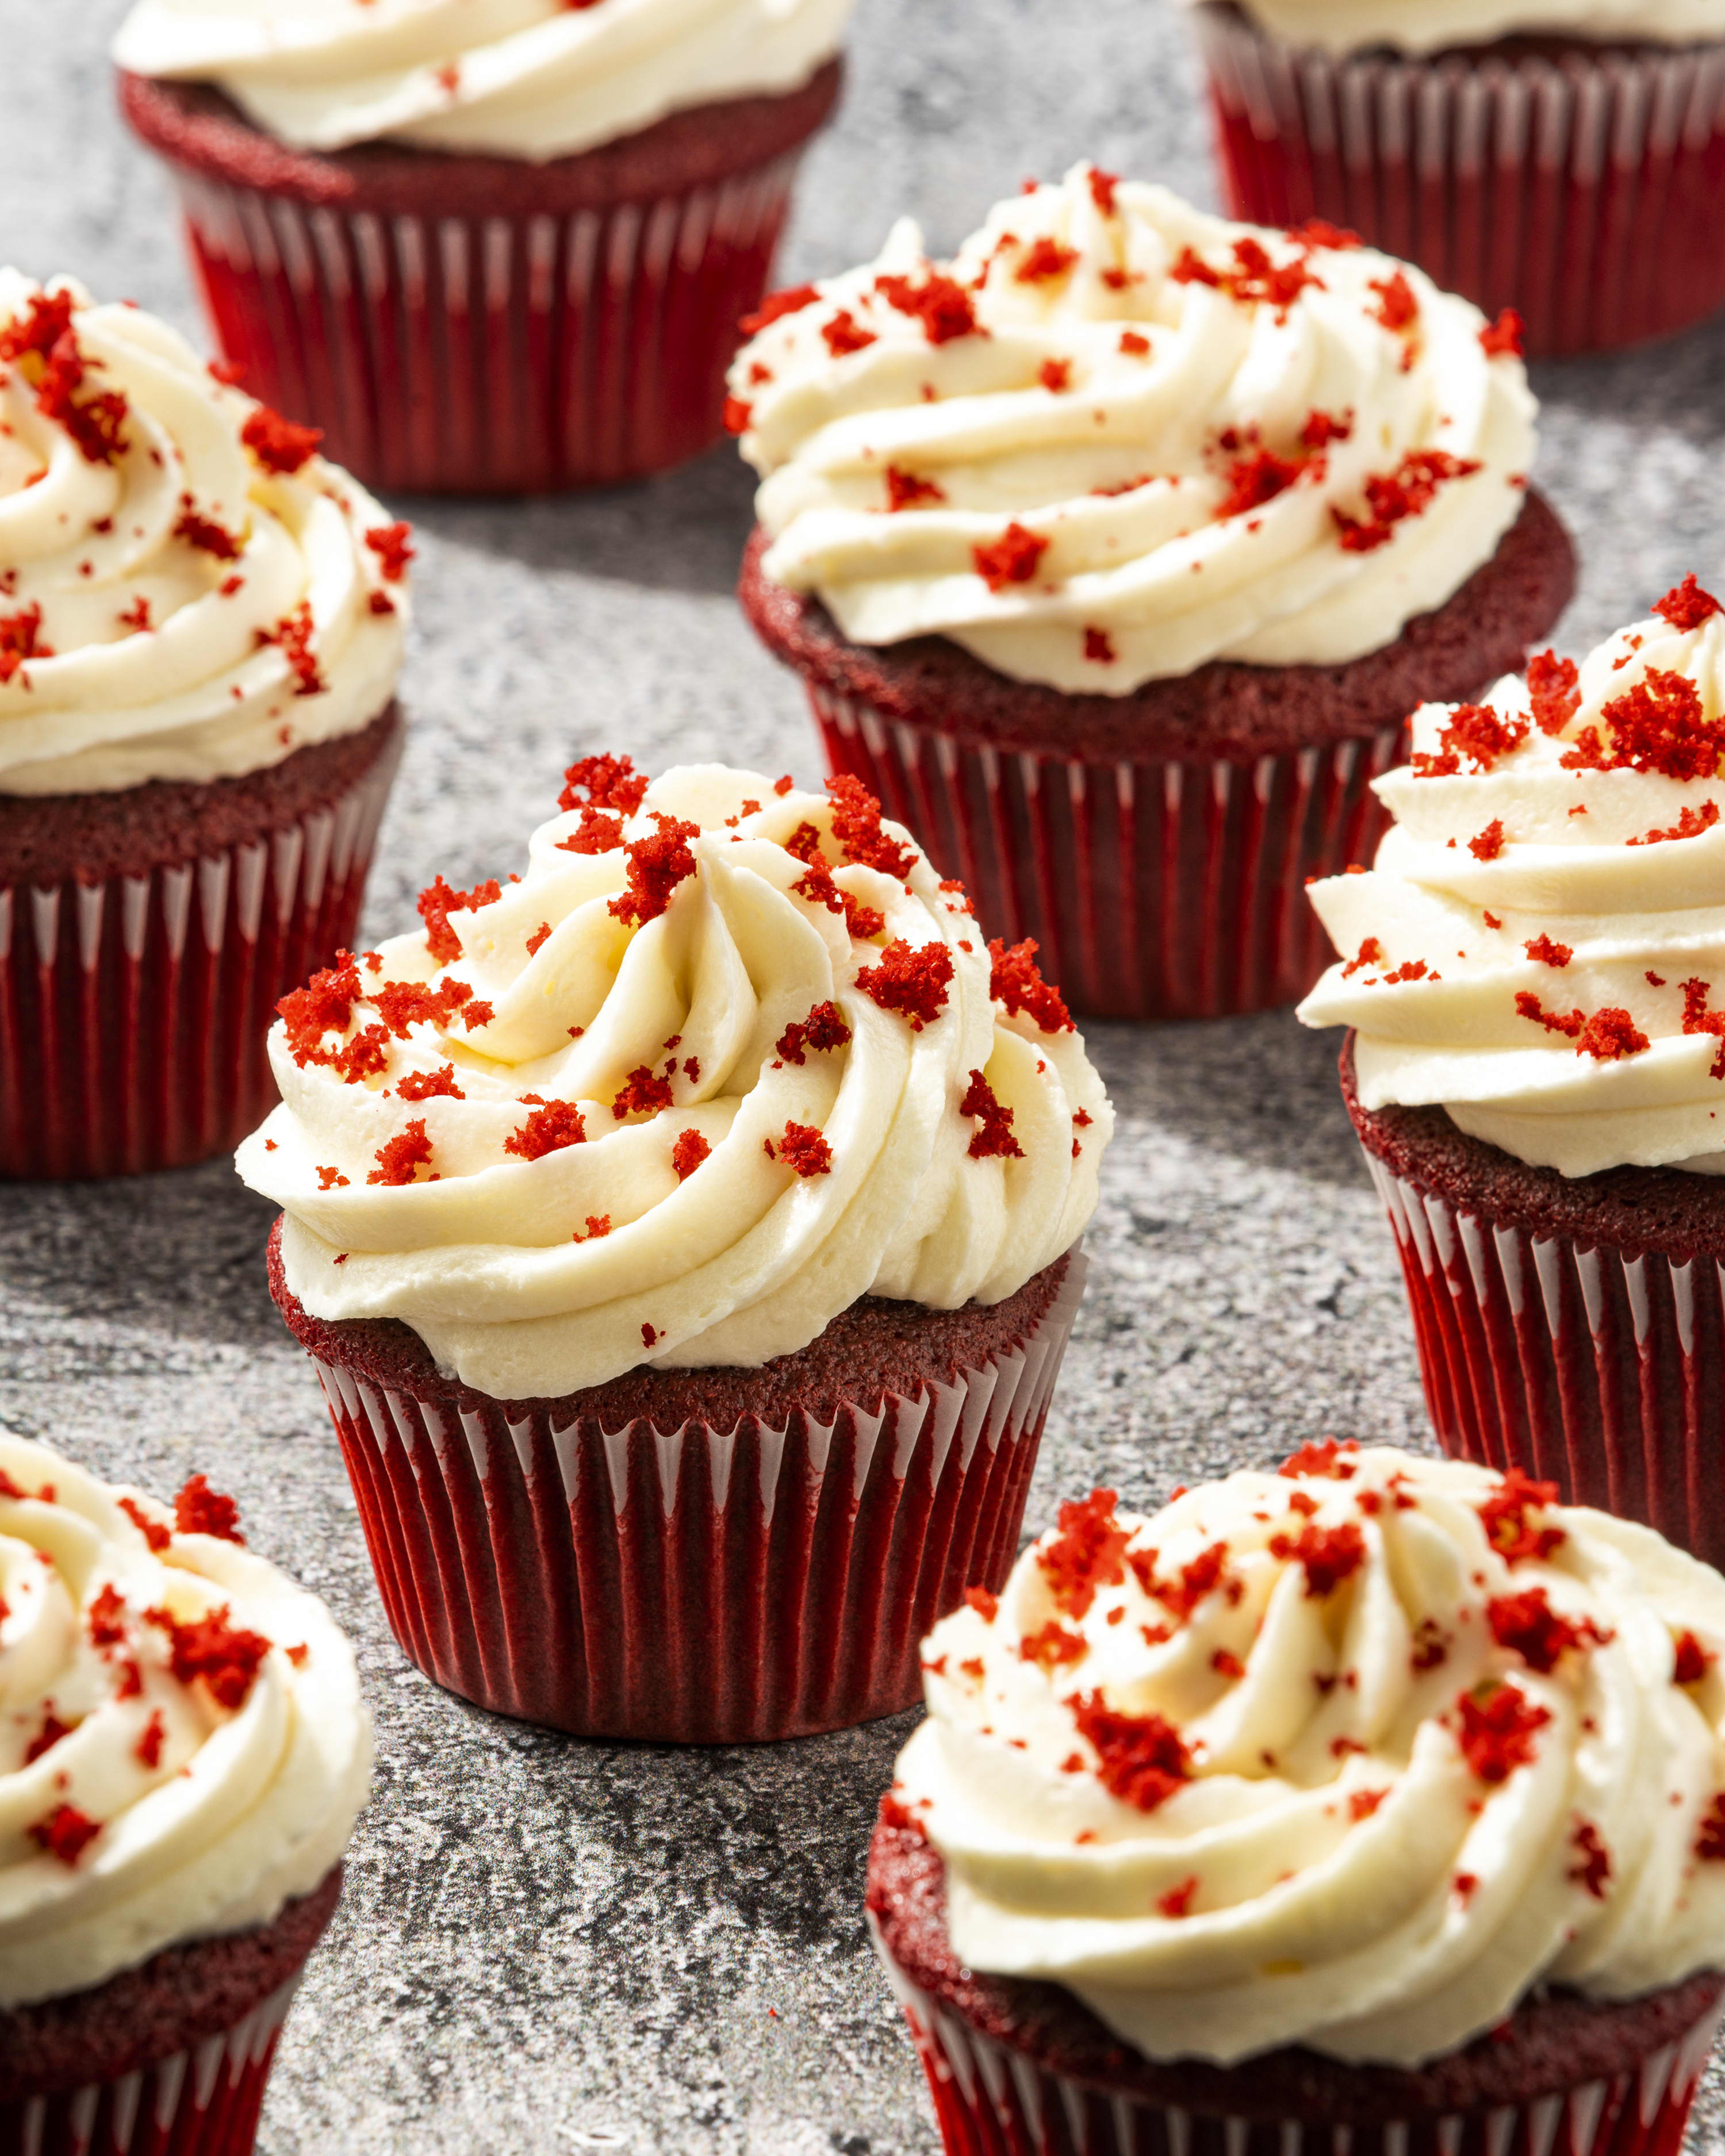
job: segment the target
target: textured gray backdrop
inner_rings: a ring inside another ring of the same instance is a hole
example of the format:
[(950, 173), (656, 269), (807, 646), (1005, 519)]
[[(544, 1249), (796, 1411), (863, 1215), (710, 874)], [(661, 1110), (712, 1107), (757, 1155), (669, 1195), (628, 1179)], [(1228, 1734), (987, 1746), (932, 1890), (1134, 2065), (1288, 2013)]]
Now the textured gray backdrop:
[[(666, 2150), (702, 2156), (931, 2156), (932, 2112), (860, 1924), (861, 1865), (871, 1810), (912, 1718), (778, 1748), (701, 1753), (575, 1744), (474, 1712), (407, 1665), (385, 1628), (337, 1452), (309, 1367), (275, 1319), (260, 1262), (270, 1214), (219, 1163), (174, 1177), (80, 1188), (0, 1188), (0, 1420), (166, 1493), (198, 1468), (239, 1495), (255, 1544), (324, 1594), (356, 1639), (380, 1735), (377, 1789), (352, 1850), (346, 1901), (300, 1994), (271, 2087), (260, 2146), (272, 2156), (470, 2156), (475, 2151)], [(1058, 1497), (1111, 1481), (1132, 1505), (1327, 1430), (1424, 1443), (1424, 1418), (1389, 1238), (1335, 1096), (1332, 1045), (1279, 1015), (1208, 1027), (1099, 1028), (1091, 1038), (1122, 1115), (1094, 1231), (1091, 1285), (1050, 1421), (1029, 1526), (1040, 1531)], [(462, 884), (511, 868), (573, 752), (624, 744), (649, 768), (696, 755), (820, 776), (798, 690), (756, 646), (730, 595), (751, 493), (734, 454), (722, 449), (694, 468), (635, 490), (517, 507), (401, 505), (420, 527), (418, 615), (405, 690), (415, 727), (373, 875), (368, 937), (399, 930), (434, 870)], [(903, 209), (947, 248), (1001, 195), (1084, 157), (1214, 200), (1195, 69), (1170, 0), (860, 0), (844, 114), (809, 160), (783, 270), (788, 282), (862, 260)], [(1541, 371), (1546, 417), (1538, 476), (1582, 540), (1588, 567), (1559, 643), (1579, 653), (1694, 567), (1707, 583), (1724, 568), (1725, 324), (1642, 357)], [(113, 118), (104, 48), (125, 0), (0, 0), (0, 255), (42, 276), (64, 270), (198, 331), (165, 187)]]

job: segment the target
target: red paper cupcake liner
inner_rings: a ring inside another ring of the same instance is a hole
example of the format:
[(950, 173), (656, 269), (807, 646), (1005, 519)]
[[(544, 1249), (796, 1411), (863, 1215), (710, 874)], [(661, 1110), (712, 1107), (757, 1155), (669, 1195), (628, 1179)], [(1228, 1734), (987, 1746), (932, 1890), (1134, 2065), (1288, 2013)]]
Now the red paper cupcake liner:
[(248, 2156), (254, 2148), (265, 2088), (281, 2030), (300, 1978), (297, 1973), (230, 2030), (117, 2079), (52, 2093), (0, 2101), (0, 2156)]
[(338, 210), (217, 181), (206, 173), (175, 170), (194, 262), (218, 342), (252, 394), (325, 432), (324, 453), (382, 491), (526, 492), (613, 482), (663, 470), (701, 453), (723, 434), (724, 371), (738, 341), (737, 323), (764, 292), (800, 151), (755, 169), (660, 199), (557, 215), (457, 217)]
[(1632, 344), (1682, 330), (1725, 305), (1725, 253), (1717, 236), (1725, 210), (1725, 42), (1675, 49), (1575, 45), (1556, 54), (1517, 49), (1405, 59), (1381, 52), (1337, 57), (1262, 34), (1231, 7), (1209, 4), (1197, 11), (1230, 212), (1253, 223), (1291, 226), (1316, 217), (1350, 228), (1389, 254), (1418, 262), (1440, 286), (1471, 298), (1491, 316), (1510, 305), (1522, 314), (1529, 354), (1552, 357)]
[(277, 1000), (352, 942), (378, 824), (400, 753), (399, 726), (382, 754), (333, 802), (254, 841), (102, 881), (0, 886), (0, 1178), (85, 1178), (177, 1167), (232, 1149), (277, 1098), (264, 1046)]
[(693, 1420), (667, 1432), (639, 1419), (614, 1431), (585, 1416), (563, 1424), (545, 1407), (466, 1409), (377, 1385), (314, 1356), (348, 1469), (387, 1615), (403, 1650), (428, 1676), (485, 1707), (582, 1735), (710, 1743), (764, 1740), (850, 1726), (907, 1707), (921, 1697), (919, 1641), (972, 1584), (999, 1591), (1014, 1561), (1047, 1406), (1081, 1296), (1086, 1261), (1075, 1250), (1055, 1301), (1011, 1351), (908, 1399), (889, 1393), (870, 1411), (849, 1404), (828, 1424), (794, 1409), (781, 1427), (747, 1416), (724, 1431)]
[(1076, 1011), (1097, 1016), (1145, 1019), (1216, 1017), (1295, 1002), (1318, 980), (1332, 954), (1304, 893), (1306, 881), (1370, 859), (1389, 823), (1369, 783), (1404, 757), (1404, 727), (1241, 762), (1152, 760), (1097, 763), (1026, 751), (1005, 751), (893, 719), (863, 700), (809, 682), (809, 695), (831, 770), (859, 777), (920, 839), (943, 871), (963, 880), (988, 935), (1038, 942), (1040, 967)]
[(1481, 1219), (1402, 1178), (1368, 1150), (1365, 1157), (1394, 1233), (1414, 1325), (1424, 1389), (1434, 1429), (1445, 1453), (1502, 1470), (1512, 1466), (1558, 1485), (1564, 1500), (1643, 1522), (1715, 1567), (1725, 1567), (1725, 1269), (1703, 1256), (1680, 1264), (1656, 1251), (1632, 1256)]
[(1680, 2043), (1666, 2045), (1635, 2070), (1513, 2105), (1354, 2125), (1343, 2118), (1270, 2119), (1160, 2106), (1059, 2073), (970, 2025), (950, 2007), (917, 1984), (889, 1953), (872, 1912), (869, 1928), (927, 2076), (947, 2156), (1677, 2156), (1691, 2106), (1719, 2025), (1722, 2007), (1716, 2005)]

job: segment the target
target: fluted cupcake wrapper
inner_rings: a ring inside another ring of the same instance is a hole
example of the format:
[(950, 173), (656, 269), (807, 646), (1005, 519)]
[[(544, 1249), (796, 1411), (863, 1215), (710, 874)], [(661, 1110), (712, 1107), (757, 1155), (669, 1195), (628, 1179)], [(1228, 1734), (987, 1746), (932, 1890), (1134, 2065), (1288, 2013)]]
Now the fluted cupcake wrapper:
[(1104, 762), (973, 744), (929, 724), (898, 721), (864, 701), (810, 681), (808, 690), (831, 769), (858, 776), (916, 835), (944, 873), (963, 880), (988, 935), (1039, 942), (1038, 966), (1076, 1011), (1095, 1016), (1146, 1019), (1214, 1017), (1295, 1002), (1315, 983), (1330, 959), (1328, 942), (1303, 892), (1306, 882), (1370, 858), (1389, 822), (1369, 784), (1399, 759), (1403, 728), (1239, 762), (1147, 759)]
[(1394, 1235), (1413, 1317), (1425, 1398), (1435, 1434), (1446, 1453), (1502, 1470), (1512, 1466), (1558, 1485), (1565, 1502), (1584, 1504), (1645, 1522), (1715, 1567), (1725, 1565), (1725, 1269), (1703, 1256), (1680, 1265), (1653, 1250), (1633, 1256), (1479, 1218), (1401, 1178), (1367, 1149), (1365, 1157)]
[(1229, 207), (1235, 215), (1260, 224), (1295, 225), (1317, 217), (1351, 228), (1389, 254), (1418, 262), (1440, 286), (1467, 295), (1492, 316), (1508, 305), (1522, 314), (1530, 355), (1555, 357), (1628, 345), (1684, 329), (1725, 304), (1725, 251), (1716, 240), (1725, 204), (1725, 40), (1675, 49), (1589, 48), (1579, 39), (1561, 56), (1403, 58), (1381, 50), (1343, 57), (1290, 45), (1259, 30), (1233, 7), (1209, 3), (1194, 16), (1209, 74)]
[(637, 1419), (616, 1430), (549, 1406), (470, 1405), (378, 1386), (332, 1359), (314, 1358), (342, 1446), (386, 1612), (401, 1647), (425, 1674), (482, 1706), (583, 1735), (716, 1743), (769, 1739), (849, 1726), (906, 1707), (921, 1697), (918, 1642), (969, 1585), (1000, 1589), (1015, 1556), (1045, 1415), (1081, 1293), (1085, 1260), (1075, 1250), (1055, 1299), (1021, 1340), (952, 1382), (842, 1409), (829, 1424), (794, 1409), (782, 1425), (747, 1416), (726, 1430), (692, 1420), (669, 1431)]
[(947, 2156), (1677, 2156), (1686, 2122), (1721, 2019), (1717, 2005), (1678, 2043), (1666, 2045), (1630, 2071), (1511, 2104), (1451, 2114), (1434, 2111), (1399, 2120), (1355, 2123), (1346, 2118), (1274, 2119), (1168, 2107), (1064, 2075), (970, 2025), (947, 2005), (919, 1986), (892, 1957), (871, 1914), (870, 1931), (927, 2074)]
[(277, 1098), (264, 1046), (277, 1000), (353, 941), (377, 832), (401, 750), (399, 726), (382, 753), (332, 801), (254, 840), (96, 882), (80, 880), (73, 862), (60, 882), (0, 886), (0, 1178), (69, 1179), (136, 1173), (184, 1165), (233, 1148)]

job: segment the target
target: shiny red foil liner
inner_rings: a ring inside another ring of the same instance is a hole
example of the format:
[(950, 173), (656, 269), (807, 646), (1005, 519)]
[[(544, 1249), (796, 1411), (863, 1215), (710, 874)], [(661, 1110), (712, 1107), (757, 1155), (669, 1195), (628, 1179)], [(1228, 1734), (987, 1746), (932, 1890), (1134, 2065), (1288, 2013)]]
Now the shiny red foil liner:
[(906, 1708), (921, 1698), (920, 1640), (973, 1584), (999, 1591), (1015, 1557), (1045, 1413), (1081, 1292), (1085, 1261), (1075, 1250), (1055, 1298), (1021, 1340), (950, 1383), (842, 1408), (829, 1424), (794, 1409), (780, 1427), (747, 1416), (727, 1430), (691, 1421), (670, 1431), (639, 1419), (612, 1431), (591, 1415), (561, 1419), (556, 1402), (475, 1406), (377, 1384), (335, 1360), (313, 1356), (341, 1443), (387, 1614), (402, 1649), (428, 1676), (484, 1707), (581, 1735), (711, 1743), (764, 1740), (844, 1727)]
[(1399, 1175), (1367, 1148), (1366, 1160), (1394, 1234), (1414, 1323), (1425, 1399), (1435, 1433), (1446, 1454), (1502, 1470), (1512, 1466), (1558, 1486), (1563, 1499), (1642, 1522), (1716, 1568), (1725, 1567), (1725, 1501), (1720, 1476), (1725, 1455), (1725, 1274), (1704, 1255), (1680, 1264), (1654, 1250), (1634, 1255), (1477, 1217)]
[(171, 853), (146, 871), (85, 882), (72, 860), (57, 883), (0, 885), (0, 1178), (82, 1179), (179, 1167), (233, 1149), (278, 1098), (264, 1045), (278, 1000), (353, 942), (377, 828), (402, 749), (399, 722), (381, 754), (334, 798), (257, 839), (186, 859)]
[(1407, 59), (1383, 50), (1341, 57), (1287, 44), (1256, 29), (1236, 8), (1212, 3), (1194, 16), (1207, 69), (1228, 206), (1232, 215), (1265, 225), (1296, 225), (1315, 217), (1351, 228), (1387, 253), (1419, 263), (1440, 286), (1465, 295), (1491, 316), (1512, 306), (1522, 316), (1528, 354), (1557, 357), (1630, 345), (1681, 331), (1725, 305), (1725, 250), (1717, 242), (1725, 209), (1725, 41), (1681, 48), (1591, 45), (1580, 38)]
[(932, 726), (896, 721), (861, 699), (809, 681), (809, 692), (830, 769), (860, 778), (894, 818), (916, 832), (943, 872), (963, 880), (988, 935), (1039, 943), (1038, 965), (1077, 1012), (1110, 1019), (1197, 1019), (1245, 1013), (1296, 1001), (1317, 982), (1332, 954), (1303, 890), (1307, 880), (1370, 859), (1389, 823), (1369, 783), (1403, 759), (1404, 727), (1236, 762), (1147, 759), (1104, 763), (971, 743)]
[[(1679, 2156), (1686, 2120), (1720, 2021), (1717, 2002), (1681, 2043), (1666, 2045), (1630, 2071), (1524, 2101), (1462, 2112), (1426, 2112), (1403, 2119), (1274, 2118), (1178, 2107), (1070, 2076), (967, 2023), (950, 2005), (919, 1986), (891, 1956), (872, 1913), (869, 1928), (927, 2075), (947, 2156)], [(1238, 2070), (1250, 2079), (1250, 2061)]]

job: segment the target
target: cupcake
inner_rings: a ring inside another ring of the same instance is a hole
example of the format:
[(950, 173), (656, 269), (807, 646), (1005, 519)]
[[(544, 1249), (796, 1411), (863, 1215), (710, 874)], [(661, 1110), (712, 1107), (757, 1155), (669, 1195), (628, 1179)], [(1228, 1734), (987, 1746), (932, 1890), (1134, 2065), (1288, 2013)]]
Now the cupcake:
[(1378, 783), (1394, 824), (1370, 871), (1316, 885), (1311, 898), (1341, 957), (1298, 1013), (1309, 1025), (1347, 1025), (1343, 1089), (1402, 1255), (1430, 1412), (1446, 1451), (1550, 1479), (1570, 1498), (1646, 1522), (1710, 1563), (1725, 1563), (1725, 1516), (1717, 1484), (1725, 1428), (1725, 1338), (1712, 1266), (1725, 1260), (1725, 1019), (1712, 1009), (1714, 981), (1725, 1004), (1725, 614), (1692, 577), (1578, 665), (1546, 654), (1481, 705), (1416, 712), (1412, 762)]
[(237, 11), (225, 0), (138, 0), (115, 44), (123, 115), (174, 177), (208, 311), (227, 357), (271, 402), (324, 428), (334, 454), (382, 490), (520, 493), (615, 481), (660, 470), (699, 453), (721, 435), (724, 367), (767, 281), (801, 151), (836, 101), (847, 0), (526, 0), (475, 8), (470, 0), (385, 0), (309, 8), (271, 0)]
[(276, 1302), (316, 1363), (346, 1456), (388, 1618), (406, 1654), (434, 1679), (485, 1706), (581, 1734), (717, 1742), (841, 1727), (904, 1707), (917, 1695), (916, 1641), (970, 1580), (999, 1584), (1013, 1559), (1045, 1413), (1081, 1288), (1080, 1254), (1112, 1112), (1061, 1000), (1025, 949), (986, 944), (961, 887), (937, 874), (852, 778), (819, 793), (713, 764), (646, 777), (604, 755), (573, 766), (556, 816), (531, 836), (525, 876), (454, 891), (439, 877), (418, 900), (424, 924), (286, 998), (270, 1046), (284, 1103), (239, 1152), (241, 1176), (284, 1209), (270, 1255)]
[(1369, 852), (1382, 827), (1368, 781), (1397, 760), (1407, 712), (1425, 698), (1476, 695), (1549, 629), (1573, 587), (1572, 549), (1550, 509), (1527, 489), (1535, 410), (1512, 336), (1421, 276), (1327, 228), (1261, 232), (1198, 213), (1168, 192), (1084, 167), (997, 208), (950, 264), (927, 259), (913, 225), (898, 225), (878, 263), (767, 303), (772, 320), (734, 363), (732, 421), (762, 480), (741, 595), (757, 632), (805, 680), (832, 765), (864, 780), (971, 891), (988, 933), (1035, 942), (1076, 1009), (1132, 1018), (1216, 1016), (1293, 1000), (1317, 978), (1322, 955), (1300, 886)]
[(316, 453), (318, 436), (215, 379), (176, 333), (134, 305), (98, 305), (69, 279), (44, 286), (0, 270), (0, 1177), (92, 1177), (182, 1165), (230, 1148), (275, 1098), (263, 1044), (277, 998), (352, 938), (375, 834), (400, 751), (402, 724), (394, 699), (403, 646), (408, 531)]
[(245, 1548), (234, 1504), (194, 1475), (172, 1506), (100, 1481), (52, 1450), (0, 1433), (0, 1775), (11, 1811), (0, 1939), (0, 2143), (48, 2156), (185, 2150), (243, 2156), (251, 2150), (275, 2048), (306, 1959), (330, 1919), (341, 1889), (342, 1854), (367, 1793), (372, 1748), (352, 1650), (322, 1604)]
[(1307, 2156), (1357, 2148), (1464, 2156), (1563, 2148), (1572, 2156), (1661, 2156), (1676, 2150), (1725, 1999), (1725, 1581), (1645, 1528), (1576, 1508), (1521, 1476), (1328, 1441), (1304, 1447), (1278, 1474), (1245, 1471), (1175, 1499), (1153, 1519), (1116, 1513), (1112, 1491), (1062, 1507), (1059, 1528), (1024, 1554), (1000, 1597), (977, 1593), (925, 1643), (928, 1717), (902, 1753), (872, 1842), (867, 1896), (871, 1930), (927, 2069), (950, 2156), (1050, 2149), (1103, 2156), (1272, 2149)]
[(1234, 213), (1274, 224), (1321, 217), (1343, 222), (1492, 312), (1518, 311), (1532, 354), (1553, 357), (1630, 345), (1685, 329), (1725, 304), (1725, 258), (1711, 238), (1725, 208), (1725, 0), (1191, 0), (1209, 79), (1224, 186)]

